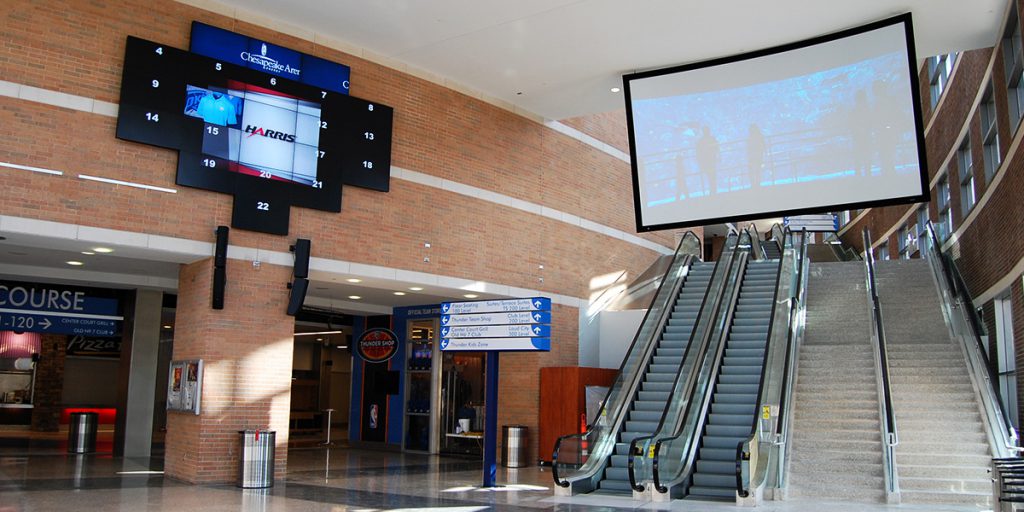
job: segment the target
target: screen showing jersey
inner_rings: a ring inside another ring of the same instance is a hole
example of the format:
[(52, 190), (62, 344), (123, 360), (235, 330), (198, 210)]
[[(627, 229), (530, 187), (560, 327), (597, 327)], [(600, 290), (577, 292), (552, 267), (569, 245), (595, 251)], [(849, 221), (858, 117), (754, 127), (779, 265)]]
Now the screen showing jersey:
[(187, 86), (184, 114), (204, 120), (202, 154), (228, 161), (228, 169), (233, 172), (313, 186), (317, 181), (318, 150), (320, 127), (320, 105), (279, 92), (236, 81), (229, 81), (227, 87), (200, 87), (193, 85)]

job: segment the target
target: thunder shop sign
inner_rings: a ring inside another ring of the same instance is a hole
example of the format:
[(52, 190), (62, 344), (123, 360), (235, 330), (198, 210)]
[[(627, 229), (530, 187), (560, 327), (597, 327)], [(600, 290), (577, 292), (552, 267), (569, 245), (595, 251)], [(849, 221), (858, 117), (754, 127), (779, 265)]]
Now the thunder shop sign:
[(383, 328), (373, 328), (364, 332), (358, 339), (356, 343), (356, 349), (359, 356), (369, 363), (382, 363), (387, 361), (397, 353), (398, 345), (398, 341), (396, 336), (391, 330)]

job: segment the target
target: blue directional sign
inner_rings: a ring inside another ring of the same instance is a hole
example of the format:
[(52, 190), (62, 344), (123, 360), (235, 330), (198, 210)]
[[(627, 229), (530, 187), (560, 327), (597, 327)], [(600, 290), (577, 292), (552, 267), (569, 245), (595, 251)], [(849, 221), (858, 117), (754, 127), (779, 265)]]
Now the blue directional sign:
[(441, 338), (441, 351), (550, 351), (551, 343), (550, 338), (533, 338), (522, 337), (518, 338)]
[(43, 284), (0, 281), (0, 330), (93, 336), (114, 336), (118, 331), (118, 322), (124, 319), (118, 314), (118, 301), (113, 298), (91, 296), (89, 291), (76, 288)]
[(441, 326), (490, 325), (538, 324), (550, 324), (551, 320), (550, 312), (544, 311), (535, 311), (533, 312), (526, 311), (522, 312), (500, 313), (449, 315), (441, 315)]
[(497, 300), (445, 303), (441, 304), (442, 314), (470, 314), (500, 312), (545, 311), (551, 311), (551, 302), (549, 298), (541, 297)]
[(511, 337), (550, 337), (550, 325), (486, 325), (484, 326), (447, 326), (441, 328), (441, 337), (454, 338), (488, 338)]

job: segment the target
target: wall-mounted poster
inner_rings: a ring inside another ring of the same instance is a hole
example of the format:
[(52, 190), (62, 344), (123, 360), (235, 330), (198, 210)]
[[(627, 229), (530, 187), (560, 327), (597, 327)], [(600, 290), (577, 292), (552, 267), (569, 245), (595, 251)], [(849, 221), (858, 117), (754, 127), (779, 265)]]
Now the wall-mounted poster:
[(167, 411), (191, 412), (196, 415), (200, 415), (200, 404), (203, 364), (203, 360), (180, 360), (170, 362), (167, 404)]

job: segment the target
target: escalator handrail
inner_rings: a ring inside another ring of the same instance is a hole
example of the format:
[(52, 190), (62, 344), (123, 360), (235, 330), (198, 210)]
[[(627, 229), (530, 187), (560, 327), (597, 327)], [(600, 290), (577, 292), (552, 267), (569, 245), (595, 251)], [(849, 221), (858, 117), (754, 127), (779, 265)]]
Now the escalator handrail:
[[(593, 430), (596, 417), (587, 424), (586, 432), (564, 435), (557, 438), (553, 452), (552, 463), (552, 475), (556, 485), (567, 487), (572, 484), (567, 480), (559, 479), (558, 458), (562, 441), (576, 437), (587, 437)], [(623, 359), (616, 380), (624, 379), (623, 372), (629, 359), (629, 355), (636, 349), (640, 336), (653, 308), (649, 307), (642, 320), (635, 336)], [(675, 253), (677, 258), (681, 256), (690, 259), (682, 264), (687, 267), (691, 264), (694, 256), (690, 254), (681, 255), (684, 244), (690, 239), (695, 239), (698, 243), (697, 248), (701, 246), (699, 237), (692, 231), (687, 231), (680, 240)], [(663, 288), (670, 279), (670, 274), (674, 265), (670, 263), (652, 299), (652, 303), (657, 300)], [(639, 367), (645, 369), (653, 351), (650, 346), (652, 344), (649, 338), (645, 347), (647, 351)], [(613, 383), (606, 394), (597, 415), (599, 419), (608, 405), (607, 401), (615, 387)], [(639, 370), (630, 385), (629, 396), (634, 395), (638, 387), (637, 383), (643, 375)], [(623, 415), (623, 407), (619, 407), (612, 425), (617, 427), (621, 422)], [(653, 330), (652, 336), (661, 331), (667, 317), (665, 311), (670, 311), (669, 307), (665, 309), (660, 320), (662, 328)], [(681, 275), (672, 285), (678, 288), (683, 280)]]
[[(682, 375), (682, 367), (685, 363), (691, 350), (697, 345), (699, 351), (695, 357), (695, 369), (698, 362), (702, 360), (702, 356), (710, 339), (713, 329), (706, 329), (700, 344), (694, 344), (694, 338), (697, 334), (699, 322), (704, 318), (704, 313), (710, 296), (714, 293), (713, 302), (709, 311), (713, 312), (710, 318), (712, 322), (721, 304), (721, 300), (728, 274), (732, 268), (737, 252), (735, 247), (730, 250), (728, 241), (722, 251), (731, 250), (727, 259), (722, 257), (717, 260), (710, 280), (697, 314), (695, 323), (682, 358), (672, 389), (677, 389), (679, 380)], [(670, 406), (667, 402), (660, 418), (658, 426), (652, 434), (636, 438), (632, 441), (628, 454), (627, 469), (632, 489), (643, 492), (644, 488), (636, 479), (635, 470), (635, 457), (638, 442), (644, 442), (654, 438), (665, 426)], [(695, 372), (691, 372), (680, 396), (688, 396), (695, 384)], [(711, 290), (715, 279), (722, 268), (726, 276), (717, 290)], [(721, 266), (725, 261), (725, 267)]]
[[(736, 263), (731, 264), (729, 273), (730, 279), (736, 276), (736, 280), (729, 303), (729, 308), (723, 316), (720, 312), (716, 317), (716, 322), (724, 322), (727, 326), (731, 321), (739, 297), (740, 278), (745, 270), (747, 260), (741, 253), (738, 267), (734, 268)], [(661, 447), (666, 443), (678, 440), (682, 435), (681, 431), (674, 435), (660, 439), (656, 442), (653, 453), (652, 470), (655, 489), (662, 494), (666, 493), (670, 490), (661, 482), (659, 462)], [(704, 411), (714, 390), (714, 385), (709, 384), (704, 392), (704, 396), (698, 401), (694, 399), (695, 389), (691, 391), (690, 399), (682, 416), (684, 420), (689, 417), (692, 409), (697, 402)], [(713, 382), (719, 370), (724, 352), (725, 341), (721, 341), (717, 352), (714, 356), (715, 360), (708, 381)], [(688, 474), (692, 469), (694, 454), (690, 449), (687, 453), (687, 463), (681, 472), (673, 477), (674, 480), (683, 474)], [(697, 364), (703, 365), (706, 358), (712, 356), (705, 353), (703, 357), (698, 358)], [(728, 335), (727, 329), (723, 329), (719, 336), (724, 337)], [(696, 427), (693, 435), (697, 437), (702, 428)], [(706, 419), (702, 413), (701, 423)]]
[[(793, 368), (792, 351), (794, 347), (792, 330), (787, 336), (787, 346), (785, 360), (784, 373), (787, 377), (780, 399), (779, 410), (779, 416), (780, 420), (777, 425), (776, 434), (785, 440), (786, 422), (781, 419), (788, 417), (786, 410), (789, 405), (786, 400), (790, 395), (790, 386), (794, 384), (791, 373)], [(799, 253), (799, 269), (796, 286), (797, 294), (796, 299), (793, 305), (794, 311), (806, 306), (806, 269), (808, 242), (808, 234), (806, 228), (801, 228), (801, 245)], [(800, 319), (791, 319), (792, 322)]]
[(755, 224), (751, 222), (747, 228), (748, 233), (752, 232), (751, 238), (752, 244), (751, 254), (754, 255), (753, 259), (758, 260), (764, 260), (768, 259)]
[[(762, 405), (775, 401), (765, 395), (766, 391), (765, 386), (769, 371), (768, 359), (772, 352), (770, 344), (774, 338), (772, 334), (775, 327), (775, 310), (779, 302), (779, 291), (782, 286), (781, 277), (785, 260), (784, 253), (779, 261), (776, 274), (776, 280), (772, 302), (772, 308), (768, 328), (768, 336), (762, 361), (762, 367), (757, 394), (757, 405)], [(757, 435), (760, 413), (756, 409), (752, 419), (749, 437), (737, 444), (735, 461), (736, 489), (739, 496), (744, 498), (749, 496), (748, 489), (744, 487), (742, 480), (742, 464), (744, 452), (743, 448), (751, 443)], [(799, 280), (793, 289), (789, 290), (789, 305), (786, 341), (787, 339), (786, 356), (784, 360), (783, 376), (785, 376), (789, 366), (789, 343), (792, 338), (792, 324), (795, 319), (795, 309), (797, 305), (794, 299), (794, 292), (799, 290)], [(793, 234), (787, 226), (782, 237), (789, 237), (792, 241)], [(783, 403), (780, 398), (779, 407), (779, 419), (783, 416), (782, 408)], [(762, 470), (760, 478), (767, 478), (767, 472)], [(750, 481), (753, 488), (755, 479), (752, 475)], [(802, 277), (798, 271), (796, 276), (798, 280)], [(781, 420), (777, 425), (781, 428)]]
[(883, 420), (884, 418), (885, 450), (887, 457), (886, 475), (888, 480), (888, 493), (895, 493), (897, 486), (894, 471), (894, 448), (899, 442), (897, 427), (895, 422), (886, 347), (887, 348), (880, 302), (877, 292), (874, 257), (871, 237), (869, 229), (865, 228), (862, 233), (864, 248), (864, 260), (866, 268), (866, 285), (872, 309), (872, 317), (879, 357), (876, 368), (880, 371), (880, 378), (882, 386), (883, 400), (881, 405), (884, 409)]
[(1001, 393), (996, 384), (1000, 379), (987, 357), (982, 337), (983, 330), (981, 321), (973, 305), (973, 300), (965, 281), (956, 264), (949, 255), (941, 251), (939, 241), (930, 220), (926, 225), (926, 235), (929, 239), (929, 252), (940, 264), (942, 273), (954, 300), (961, 305), (960, 309), (962, 314), (967, 318), (977, 349), (977, 353), (983, 361), (987, 374), (988, 384), (987, 388), (993, 399), (987, 401), (992, 403), (1007, 438), (1003, 442), (1010, 451), (1016, 452), (1020, 451), (1018, 434), (1004, 408)]

